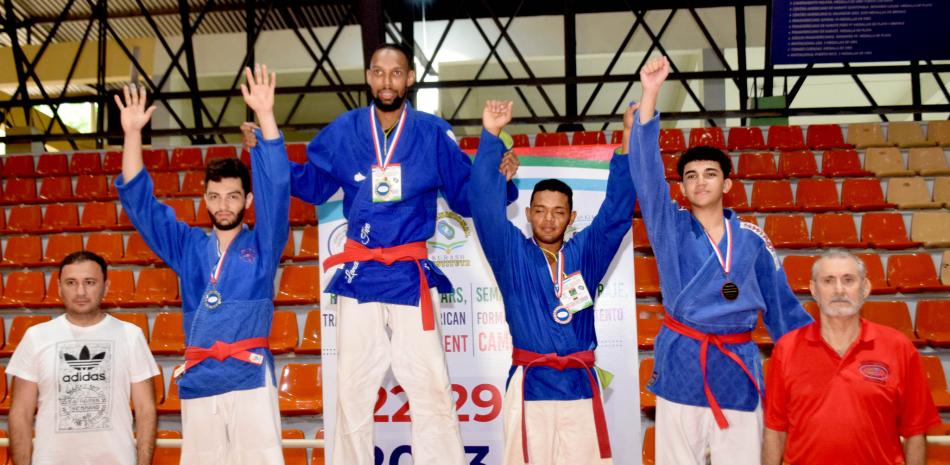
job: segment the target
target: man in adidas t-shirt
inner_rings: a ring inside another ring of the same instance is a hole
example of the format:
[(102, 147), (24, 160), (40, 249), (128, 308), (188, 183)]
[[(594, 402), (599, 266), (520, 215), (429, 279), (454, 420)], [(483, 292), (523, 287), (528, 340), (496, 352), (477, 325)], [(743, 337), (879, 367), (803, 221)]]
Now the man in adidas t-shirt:
[[(106, 261), (94, 253), (81, 251), (70, 254), (61, 262), (59, 272), (59, 293), (66, 310), (65, 314), (48, 322), (31, 327), (25, 334), (7, 366), (7, 373), (14, 375), (13, 401), (9, 416), (13, 464), (18, 465), (51, 465), (55, 464), (96, 465), (111, 464), (126, 465), (151, 463), (156, 429), (156, 416), (153, 377), (160, 373), (140, 328), (105, 314), (99, 306), (108, 288)], [(135, 434), (137, 441), (133, 439), (133, 422), (130, 398), (135, 410)]]

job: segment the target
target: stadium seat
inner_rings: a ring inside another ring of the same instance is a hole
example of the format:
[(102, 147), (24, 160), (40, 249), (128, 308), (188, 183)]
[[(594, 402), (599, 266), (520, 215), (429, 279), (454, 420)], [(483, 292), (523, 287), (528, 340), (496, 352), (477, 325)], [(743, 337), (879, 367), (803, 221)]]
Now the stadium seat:
[(764, 324), (762, 317), (762, 312), (758, 312), (757, 322), (751, 336), (753, 341), (761, 349), (768, 351), (773, 347), (774, 343), (770, 334)]
[(890, 294), (896, 294), (897, 288), (892, 286), (887, 283), (882, 262), (880, 255), (873, 253), (858, 253), (857, 256), (864, 262), (868, 278), (871, 283), (871, 295)]
[[(286, 144), (286, 150), (288, 155), (288, 159), (291, 161), (302, 164), (307, 162), (307, 144), (301, 143), (294, 143), (290, 144)], [(250, 166), (249, 162), (248, 164), (249, 168)]]
[(154, 306), (175, 305), (178, 300), (178, 279), (173, 270), (166, 268), (147, 268), (140, 270), (135, 290), (135, 300), (131, 303), (140, 306)]
[(933, 292), (943, 292), (950, 291), (950, 286), (942, 285), (938, 279), (934, 265), (930, 255), (926, 253), (917, 253), (919, 254), (894, 255), (888, 256), (887, 267), (887, 279), (889, 284), (895, 287), (902, 293)]
[(85, 250), (96, 253), (105, 259), (109, 263), (119, 262), (123, 257), (123, 237), (121, 234), (105, 233), (94, 233), (88, 235), (86, 243)]
[(933, 186), (933, 198), (934, 202), (940, 203), (946, 208), (950, 208), (950, 177), (938, 177), (934, 179)]
[(463, 150), (476, 150), (479, 144), (480, 138), (476, 136), (466, 136), (459, 139), (459, 147)]
[(179, 147), (172, 150), (169, 168), (174, 171), (197, 170), (202, 170), (204, 167), (201, 148), (197, 147)]
[(111, 308), (112, 307), (124, 307), (129, 306), (135, 300), (134, 279), (133, 271), (129, 269), (114, 269), (109, 271), (108, 275), (110, 283), (109, 287), (103, 299), (103, 307)]
[(754, 209), (749, 205), (748, 198), (744, 184), (740, 181), (734, 181), (730, 190), (723, 195), (723, 204), (725, 208), (730, 208), (737, 212), (750, 212)]
[(149, 345), (152, 353), (158, 355), (179, 355), (184, 354), (185, 346), (185, 338), (181, 312), (161, 312), (156, 315), (153, 326), (151, 339)]
[(0, 357), (10, 357), (13, 353), (18, 345), (21, 341), (27, 329), (37, 324), (43, 323), (51, 320), (50, 315), (19, 315), (13, 317), (8, 336), (2, 349), (0, 349)]
[(615, 130), (611, 132), (611, 138), (610, 143), (613, 144), (622, 144), (622, 140), (623, 132), (622, 130)]
[(950, 411), (950, 393), (947, 392), (947, 383), (943, 367), (939, 356), (931, 355), (921, 355), (921, 360), (928, 383), (931, 389), (931, 393), (935, 404), (940, 411)]
[(727, 145), (729, 151), (758, 150), (765, 150), (766, 146), (763, 136), (761, 128), (757, 127), (734, 127), (729, 129), (727, 136), (728, 141)]
[(797, 249), (817, 247), (817, 243), (809, 240), (809, 234), (804, 215), (770, 215), (765, 218), (764, 231), (776, 248)]
[[(0, 405), (0, 414), (4, 415), (8, 415), (12, 402), (12, 391), (11, 386), (12, 380), (9, 380), (5, 372), (5, 366), (0, 366), (0, 395), (2, 395)], [(0, 449), (0, 454), (4, 460), (2, 464), (8, 464), (7, 460), (9, 459), (8, 448), (6, 447)], [(6, 438), (7, 436), (6, 431), (0, 430), (0, 438)]]
[(830, 150), (823, 152), (822, 159), (822, 175), (826, 177), (860, 177), (873, 175), (863, 169), (858, 152), (854, 150), (849, 149), (847, 150)]
[(804, 150), (802, 151), (789, 151), (781, 152), (779, 156), (778, 176), (782, 179), (789, 178), (807, 178), (817, 176), (818, 172), (817, 164), (815, 156), (811, 151)]
[(793, 291), (798, 294), (810, 294), (809, 285), (811, 277), (811, 270), (813, 263), (820, 257), (811, 255), (805, 256), (787, 255), (783, 260), (783, 266), (790, 286)]
[(161, 260), (148, 246), (140, 234), (136, 232), (129, 235), (123, 256), (117, 263), (145, 265), (159, 263)]
[(46, 294), (40, 307), (47, 308), (52, 308), (63, 307), (62, 301), (59, 295), (59, 275), (58, 271), (52, 271), (46, 287)]
[(113, 229), (117, 228), (117, 220), (115, 206), (114, 202), (90, 202), (84, 204), (79, 225), (76, 229), (82, 231), (95, 231)]
[(281, 354), (293, 351), (298, 343), (298, 328), (296, 314), (292, 311), (275, 311), (274, 314), (269, 339), (270, 349), (273, 354)]
[[(203, 196), (202, 196), (196, 211), (196, 218), (194, 226), (201, 227), (210, 228), (212, 224), (209, 212), (208, 211), (206, 202)], [(247, 223), (247, 214), (248, 210), (245, 210), (245, 223)], [(293, 198), (290, 199), (293, 201)]]
[(647, 427), (642, 441), (642, 454), (641, 461), (642, 465), (655, 465), (656, 448), (655, 447), (655, 426)]
[(664, 175), (666, 180), (674, 180), (678, 181), (681, 179), (679, 174), (677, 170), (677, 164), (679, 157), (678, 155), (662, 154), (661, 157), (664, 167), (665, 174)]
[(847, 132), (847, 143), (858, 148), (893, 146), (890, 144), (885, 141), (884, 134), (880, 124), (876, 123), (853, 123), (848, 125)]
[(275, 301), (275, 305), (287, 305), (310, 304), (319, 302), (319, 274), (317, 266), (287, 266), (282, 268), (279, 289)]
[[(161, 404), (157, 406), (157, 413), (160, 415), (180, 414), (181, 408), (181, 400), (179, 396), (179, 391), (177, 383), (177, 378), (170, 376), (168, 388), (165, 392), (165, 399)], [(174, 368), (171, 373), (174, 373)]]
[[(307, 450), (304, 448), (283, 448), (284, 465), (307, 465)], [(296, 429), (284, 429), (282, 432), (282, 439), (305, 439), (305, 436), (302, 430)]]
[(641, 359), (639, 366), (640, 410), (647, 412), (652, 412), (656, 406), (656, 396), (646, 388), (652, 377), (654, 368), (655, 360), (651, 357)]
[(913, 171), (907, 169), (900, 150), (894, 147), (880, 147), (876, 148), (868, 148), (865, 152), (865, 158), (864, 169), (879, 177), (887, 177), (910, 176), (914, 175)]
[(926, 343), (925, 339), (918, 338), (914, 331), (907, 303), (902, 301), (866, 301), (861, 309), (861, 316), (870, 321), (890, 327), (899, 331), (909, 338), (916, 347), (923, 347)]
[(178, 195), (180, 191), (179, 182), (179, 177), (177, 172), (157, 172), (155, 173), (150, 173), (153, 183), (155, 196), (160, 198), (174, 196)]
[(917, 334), (920, 338), (925, 339), (929, 346), (937, 348), (943, 348), (950, 347), (950, 300), (921, 300), (917, 302), (916, 311), (916, 326)]
[(920, 242), (909, 241), (904, 222), (903, 217), (900, 213), (894, 213), (887, 212), (883, 213), (868, 213), (863, 215), (861, 223), (861, 239), (869, 243), (872, 248), (894, 250), (920, 247)]
[(942, 257), (940, 271), (940, 282), (945, 285), (950, 285), (950, 250), (944, 250)]
[(738, 178), (747, 179), (780, 179), (773, 154), (770, 152), (753, 152), (749, 153), (743, 153), (739, 155), (738, 169), (736, 174)]
[(319, 248), (318, 235), (318, 226), (305, 226), (303, 229), (299, 251), (297, 253), (293, 258), (294, 261), (307, 261), (316, 260), (318, 257)]
[(122, 321), (135, 325), (141, 329), (147, 343), (149, 339), (148, 316), (144, 313), (139, 313), (135, 312), (131, 313), (112, 312), (110, 315)]
[(165, 199), (163, 203), (173, 208), (175, 212), (176, 220), (192, 225), (196, 223), (195, 208), (193, 200), (189, 198), (190, 199)]
[(156, 407), (161, 404), (165, 399), (164, 373), (160, 364), (158, 367), (159, 374), (153, 377), (153, 384), (155, 393), (155, 397)]
[(911, 223), (911, 241), (920, 242), (926, 247), (941, 248), (950, 247), (950, 212), (943, 210), (934, 212), (917, 212), (913, 213)]
[(19, 155), (17, 156), (7, 156), (3, 157), (3, 163), (2, 168), (3, 178), (7, 179), (20, 178), (30, 178), (36, 176), (34, 164), (34, 157), (31, 155)]
[(142, 152), (145, 168), (151, 173), (149, 174), (159, 171), (168, 171), (170, 168), (168, 162), (168, 152), (164, 149), (147, 149)]
[(909, 150), (908, 159), (908, 169), (922, 176), (937, 176), (950, 174), (950, 168), (943, 148), (937, 147), (928, 147), (926, 148), (913, 148)]
[(857, 248), (862, 249), (868, 247), (868, 243), (859, 240), (852, 214), (816, 214), (812, 220), (812, 240), (816, 242), (820, 248), (824, 248), (839, 247), (844, 248)]
[(759, 212), (799, 211), (799, 207), (795, 205), (790, 182), (786, 180), (758, 180), (753, 185), (751, 207)]
[(685, 137), (681, 129), (673, 128), (669, 128), (667, 129), (660, 129), (659, 136), (659, 146), (662, 153), (683, 153), (686, 149)]
[(562, 132), (556, 132), (554, 133), (538, 133), (535, 137), (535, 146), (538, 147), (565, 146), (569, 145), (567, 134)]
[(671, 199), (676, 201), (681, 207), (689, 209), (691, 206), (688, 199), (683, 192), (679, 183), (670, 181), (669, 184), (669, 191)]
[(73, 235), (55, 235), (48, 238), (45, 252), (41, 263), (48, 265), (57, 265), (68, 255), (74, 252), (83, 250), (82, 236), (75, 234)]
[(61, 176), (59, 177), (48, 177), (42, 179), (38, 197), (39, 200), (45, 203), (61, 202), (74, 200), (72, 189), (71, 177), (67, 176)]
[(528, 134), (513, 134), (512, 136), (513, 144), (513, 148), (522, 147), (530, 147), (530, 140)]
[[(230, 158), (237, 158), (237, 149), (233, 146), (211, 146), (206, 149), (205, 164), (217, 159)], [(197, 169), (202, 170), (203, 166)]]
[(98, 152), (76, 152), (71, 155), (69, 163), (69, 174), (76, 175), (94, 175), (102, 173), (101, 156)]
[(797, 182), (796, 205), (804, 211), (816, 213), (843, 210), (838, 198), (838, 193), (835, 181), (831, 179), (802, 179)]
[(204, 171), (187, 171), (184, 176), (181, 185), (180, 190), (176, 195), (184, 197), (201, 197), (204, 193)]
[(66, 154), (60, 153), (45, 153), (38, 157), (36, 164), (35, 173), (37, 177), (68, 176), (69, 172), (68, 162)]
[(572, 134), (571, 145), (589, 145), (606, 144), (606, 137), (602, 131), (576, 131)]
[(903, 148), (933, 146), (936, 144), (926, 139), (922, 128), (918, 122), (909, 121), (907, 122), (889, 122), (887, 132), (887, 142), (891, 145), (896, 145)]
[(769, 149), (782, 151), (791, 150), (801, 150), (806, 148), (802, 128), (799, 126), (774, 125), (769, 127), (767, 134), (767, 145)]
[(806, 146), (813, 150), (823, 150), (843, 148), (850, 148), (849, 144), (845, 143), (843, 136), (841, 127), (836, 124), (816, 124), (807, 126), (806, 135)]
[(321, 352), (321, 314), (319, 309), (315, 309), (307, 312), (305, 323), (303, 331), (303, 336), (298, 347), (293, 351), (298, 354), (314, 354), (319, 355)]
[(7, 179), (2, 191), (2, 197), (0, 197), (0, 203), (11, 205), (27, 203), (35, 203), (39, 201), (36, 188), (36, 180), (33, 178), (14, 178), (12, 179)]
[(16, 206), (9, 209), (9, 218), (6, 225), (7, 231), (13, 233), (38, 233), (42, 231), (42, 211), (40, 206), (36, 205), (30, 205), (26, 206)]
[(7, 237), (6, 245), (0, 265), (7, 267), (29, 267), (42, 265), (42, 241), (40, 236), (36, 235), (30, 236), (17, 236)]
[(45, 294), (45, 274), (41, 271), (18, 271), (7, 274), (6, 279), (7, 279), (2, 298), (0, 298), (0, 307), (6, 308), (33, 307), (40, 306), (44, 300)]
[(636, 251), (648, 251), (652, 249), (648, 236), (645, 225), (642, 219), (638, 218), (634, 218), (632, 228), (633, 231), (632, 236), (633, 246)]
[(757, 217), (754, 215), (739, 215), (739, 220), (745, 222), (752, 224), (756, 226), (760, 226)]
[(122, 151), (107, 151), (103, 158), (102, 167), (102, 171), (104, 174), (115, 175), (120, 173), (122, 166)]
[(644, 297), (659, 297), (661, 292), (656, 261), (655, 257), (634, 257), (635, 281), (635, 294), (637, 298)]
[[(159, 447), (155, 447), (151, 465), (179, 465), (181, 458), (181, 449), (178, 447), (169, 447), (165, 448)], [(167, 430), (157, 430), (157, 439), (180, 439), (182, 436), (180, 432)]]
[(323, 410), (322, 379), (322, 368), (320, 364), (311, 364), (289, 363), (283, 367), (278, 386), (278, 396), (281, 415), (292, 416), (321, 414)]
[(288, 234), (288, 238), (286, 242), (280, 258), (281, 262), (288, 260), (294, 256), (295, 248), (295, 244), (293, 231), (291, 230)]
[(725, 140), (722, 128), (718, 127), (712, 127), (708, 128), (694, 128), (690, 129), (689, 143), (689, 147), (704, 146), (710, 146), (725, 151), (726, 147)]
[(895, 204), (902, 209), (933, 208), (940, 208), (942, 204), (931, 200), (931, 196), (929, 192), (924, 178), (920, 177), (909, 177), (907, 178), (893, 178), (888, 180), (887, 197), (887, 202)]
[(655, 340), (662, 325), (662, 321), (665, 315), (665, 308), (660, 304), (636, 304), (637, 317), (637, 328), (638, 348), (642, 350), (652, 350), (654, 346)]
[(312, 225), (317, 225), (316, 207), (295, 197), (292, 197), (289, 214), (291, 225), (295, 226)]
[(46, 206), (41, 228), (42, 232), (51, 233), (67, 231), (74, 231), (78, 229), (79, 219), (78, 206), (75, 204), (55, 204)]
[(928, 121), (927, 139), (929, 142), (933, 142), (935, 145), (943, 147), (950, 147), (950, 121), (946, 120), (938, 121)]
[(90, 201), (115, 200), (113, 191), (109, 186), (109, 181), (105, 175), (77, 175), (76, 187), (74, 197), (77, 200)]
[(857, 212), (864, 211), (882, 210), (888, 208), (892, 208), (894, 205), (884, 201), (884, 196), (879, 180), (875, 178), (861, 178), (859, 179), (847, 179), (843, 181), (841, 192), (841, 204), (848, 210)]

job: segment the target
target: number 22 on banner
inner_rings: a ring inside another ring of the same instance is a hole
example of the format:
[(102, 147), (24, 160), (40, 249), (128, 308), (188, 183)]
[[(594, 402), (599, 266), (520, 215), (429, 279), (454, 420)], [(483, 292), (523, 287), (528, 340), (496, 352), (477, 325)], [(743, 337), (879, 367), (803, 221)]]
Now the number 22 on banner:
[[(501, 411), (502, 405), (502, 396), (500, 391), (494, 384), (479, 384), (472, 388), (470, 398), (466, 387), (459, 384), (452, 384), (452, 390), (456, 395), (456, 408), (459, 422), (473, 421), (478, 422), (489, 422), (497, 418)], [(389, 395), (397, 396), (405, 393), (401, 385), (396, 385), (388, 391), (381, 387), (378, 392), (378, 396), (374, 412), (374, 422), (410, 422), (411, 418), (408, 412), (410, 408), (408, 401), (403, 401), (402, 405), (391, 416), (378, 414), (386, 403)], [(488, 409), (487, 412), (476, 413), (472, 416), (461, 413), (469, 399), (478, 409)]]

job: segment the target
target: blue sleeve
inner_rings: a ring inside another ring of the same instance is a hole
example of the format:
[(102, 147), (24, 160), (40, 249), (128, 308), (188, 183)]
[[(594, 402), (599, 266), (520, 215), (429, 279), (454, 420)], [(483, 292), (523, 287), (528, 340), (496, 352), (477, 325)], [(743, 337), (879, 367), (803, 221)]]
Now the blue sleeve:
[(304, 164), (290, 162), (290, 175), (291, 195), (312, 204), (317, 205), (324, 203), (340, 189), (341, 185), (332, 174), (332, 158), (338, 151), (332, 126), (322, 129), (307, 146), (308, 162)]
[(655, 256), (675, 252), (678, 245), (673, 241), (665, 240), (675, 236), (676, 218), (679, 206), (671, 200), (669, 186), (665, 178), (665, 170), (663, 165), (658, 141), (660, 125), (658, 112), (648, 123), (641, 125), (638, 110), (634, 116), (635, 123), (631, 136), (628, 160), (632, 179), (639, 199), (640, 209)]
[[(605, 199), (590, 225), (571, 240), (581, 240), (582, 266), (582, 273), (585, 277), (585, 282), (590, 277), (598, 282), (602, 279), (627, 232), (631, 227), (637, 195), (630, 174), (627, 155), (616, 154), (611, 158)], [(597, 283), (589, 282), (592, 286)]]
[(177, 272), (180, 268), (185, 248), (185, 238), (193, 228), (176, 219), (174, 209), (158, 201), (154, 195), (154, 187), (150, 176), (144, 168), (133, 179), (126, 181), (121, 175), (116, 178), (115, 183), (121, 204), (128, 217), (147, 245), (170, 267)]
[(495, 274), (503, 271), (508, 260), (512, 255), (514, 241), (523, 237), (520, 231), (507, 219), (505, 177), (497, 168), (505, 151), (504, 142), (483, 129), (479, 146), (471, 172), (471, 188), (468, 192), (471, 197), (471, 215), (483, 250)]
[(763, 244), (762, 249), (756, 258), (755, 267), (756, 278), (765, 304), (763, 315), (763, 321), (773, 341), (777, 341), (788, 332), (813, 322), (812, 318), (805, 310), (788, 284), (787, 277), (776, 255)]
[[(457, 143), (446, 134), (446, 130), (437, 135), (437, 167), (441, 182), (441, 191), (449, 206), (453, 211), (465, 217), (472, 217), (469, 199), (470, 191), (478, 193), (478, 189), (471, 190), (470, 181), (472, 166), (472, 161), (459, 147)], [(513, 182), (508, 182), (505, 188), (506, 204), (513, 202), (518, 198), (518, 190)], [(497, 172), (501, 158), (505, 150), (503, 142), (501, 148), (502, 152), (498, 156), (494, 168)], [(483, 140), (485, 134), (483, 129)]]
[(290, 170), (286, 161), (288, 157), (283, 136), (267, 141), (257, 129), (257, 140), (261, 142), (251, 149), (252, 179), (252, 188), (256, 219), (254, 231), (263, 260), (274, 270), (278, 267), (281, 255), (288, 239), (289, 232)]

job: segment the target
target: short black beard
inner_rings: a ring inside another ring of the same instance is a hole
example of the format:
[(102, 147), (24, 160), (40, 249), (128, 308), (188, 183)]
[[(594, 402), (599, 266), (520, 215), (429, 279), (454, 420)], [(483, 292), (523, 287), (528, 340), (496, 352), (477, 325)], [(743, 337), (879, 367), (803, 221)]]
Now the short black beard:
[(380, 110), (384, 112), (392, 112), (397, 110), (402, 107), (403, 103), (405, 99), (405, 96), (398, 96), (394, 99), (392, 103), (388, 104), (381, 101), (378, 96), (374, 96), (373, 101), (374, 105)]
[(218, 222), (213, 214), (209, 209), (208, 213), (210, 218), (213, 225), (217, 230), (224, 231), (228, 231), (232, 230), (237, 227), (239, 227), (243, 224), (245, 209), (243, 208), (237, 213), (235, 221), (230, 224), (223, 225)]

